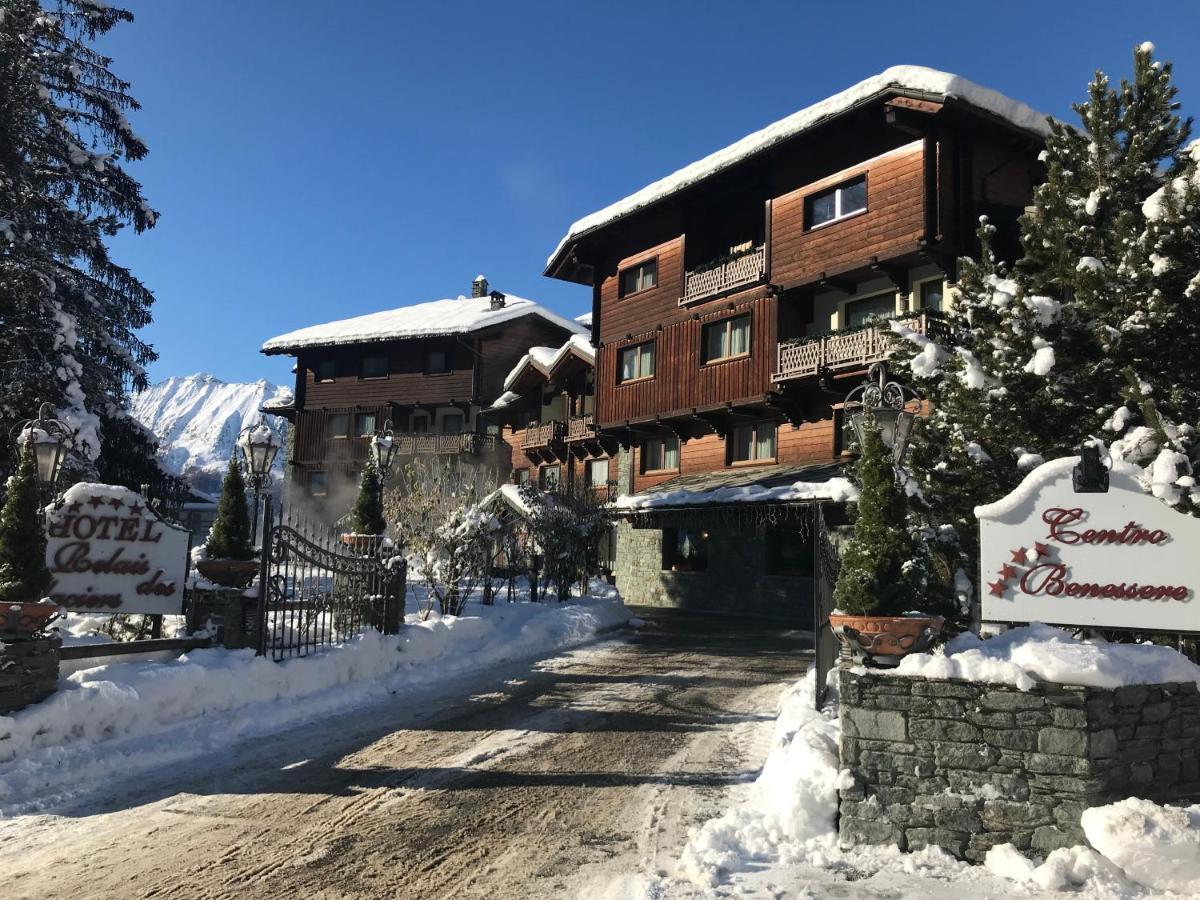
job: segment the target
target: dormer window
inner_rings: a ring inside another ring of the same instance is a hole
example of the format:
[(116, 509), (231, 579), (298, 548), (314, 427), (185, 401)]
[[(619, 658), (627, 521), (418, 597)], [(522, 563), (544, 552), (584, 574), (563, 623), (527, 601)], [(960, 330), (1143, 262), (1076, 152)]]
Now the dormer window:
[(620, 296), (624, 297), (657, 287), (657, 268), (658, 260), (656, 256), (620, 271)]
[(866, 176), (862, 175), (829, 189), (811, 195), (805, 199), (805, 209), (806, 227), (810, 229), (831, 223), (867, 210)]

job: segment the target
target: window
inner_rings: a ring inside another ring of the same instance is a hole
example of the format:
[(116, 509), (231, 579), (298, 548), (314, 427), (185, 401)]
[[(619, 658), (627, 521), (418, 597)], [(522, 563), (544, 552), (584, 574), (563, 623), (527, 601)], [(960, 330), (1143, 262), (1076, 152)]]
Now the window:
[(587, 462), (585, 473), (586, 483), (589, 487), (596, 488), (601, 488), (606, 486), (608, 480), (609, 470), (609, 461), (606, 459), (594, 459)]
[(327, 436), (331, 438), (346, 438), (348, 435), (349, 423), (349, 414), (343, 413), (336, 413), (328, 416), (326, 430)]
[(530, 470), (526, 468), (516, 470), (516, 483), (519, 485), (527, 485), (530, 481)]
[(429, 426), (430, 420), (428, 414), (424, 413), (414, 413), (410, 419), (410, 425), (411, 431), (415, 434), (424, 434), (429, 432)]
[(427, 352), (426, 363), (426, 374), (446, 374), (451, 372), (449, 353), (444, 350), (432, 350)]
[(706, 324), (702, 330), (702, 358), (705, 363), (746, 355), (750, 353), (750, 315), (746, 314)]
[(709, 532), (676, 528), (667, 528), (662, 531), (662, 567), (663, 571), (682, 572), (704, 572), (707, 568)]
[(335, 364), (332, 358), (319, 359), (316, 365), (315, 372), (315, 380), (318, 382), (332, 382), (335, 378)]
[(812, 228), (832, 222), (867, 209), (866, 176), (864, 175), (827, 190), (812, 195), (805, 199), (807, 227)]
[(653, 377), (655, 369), (655, 347), (654, 342), (647, 342), (622, 349), (619, 356), (619, 368), (618, 377), (620, 383)]
[(354, 429), (354, 434), (359, 437), (370, 436), (374, 434), (376, 430), (376, 424), (377, 418), (375, 413), (357, 413), (355, 416)]
[(543, 491), (550, 492), (558, 492), (560, 483), (560, 467), (557, 465), (542, 467), (539, 472), (539, 486)]
[(871, 320), (889, 318), (895, 316), (896, 303), (894, 294), (889, 293), (845, 303), (843, 318), (843, 327), (848, 328), (860, 327), (868, 324)]
[(389, 361), (386, 355), (381, 354), (377, 355), (364, 356), (361, 363), (361, 377), (366, 379), (387, 377), (389, 373)]
[(655, 287), (657, 283), (657, 257), (642, 262), (621, 271), (620, 276), (620, 296), (625, 297)]
[(323, 497), (328, 494), (327, 473), (323, 471), (314, 471), (309, 473), (308, 486), (308, 492), (310, 496), (317, 497)]
[(768, 526), (766, 534), (766, 557), (768, 574), (812, 577), (814, 573), (814, 549), (811, 534), (806, 536), (798, 526), (780, 525)]
[(463, 430), (464, 418), (462, 413), (458, 412), (454, 413), (447, 413), (442, 416), (441, 425), (442, 434), (461, 434)]
[(641, 469), (642, 473), (658, 471), (675, 471), (679, 469), (679, 461), (680, 447), (678, 438), (673, 435), (662, 438), (645, 441), (642, 445), (641, 452)]
[(943, 296), (944, 282), (940, 279), (920, 283), (919, 288), (920, 309), (939, 312), (943, 311)]
[(733, 430), (730, 439), (730, 461), (734, 463), (767, 461), (775, 458), (776, 426), (774, 422), (765, 422), (752, 425), (742, 426)]

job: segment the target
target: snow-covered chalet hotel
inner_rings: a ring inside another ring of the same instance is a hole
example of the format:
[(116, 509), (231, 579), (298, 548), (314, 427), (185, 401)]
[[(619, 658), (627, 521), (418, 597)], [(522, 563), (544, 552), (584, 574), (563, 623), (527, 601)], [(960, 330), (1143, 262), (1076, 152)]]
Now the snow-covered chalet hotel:
[(998, 227), (996, 249), (1001, 258), (1015, 259), (1016, 223), (1041, 175), (1038, 157), (1048, 127), (1043, 114), (952, 74), (901, 65), (782, 119), (573, 224), (549, 259), (545, 275), (592, 286), (592, 343), (595, 349), (594, 426), (620, 445), (618, 484), (617, 584), (627, 602), (783, 615), (798, 621), (810, 613), (814, 553), (811, 503), (826, 502), (832, 519), (845, 495), (840, 465), (844, 449), (840, 405), (848, 390), (889, 350), (888, 331), (871, 324), (884, 317), (902, 317), (919, 333), (936, 327), (959, 256), (973, 254), (981, 214)]
[(506, 377), (532, 345), (556, 345), (584, 332), (584, 327), (529, 300), (490, 290), (482, 274), (472, 282), (470, 297), (436, 300), (304, 328), (267, 340), (261, 352), (296, 356), (294, 401), (290, 407), (263, 409), (291, 420), (288, 481), (337, 515), (348, 508), (374, 432), (390, 420), (398, 437), (401, 456), (426, 455), (464, 459), (504, 477), (511, 467), (509, 445), (498, 438), (498, 428), (478, 414), (501, 397)]

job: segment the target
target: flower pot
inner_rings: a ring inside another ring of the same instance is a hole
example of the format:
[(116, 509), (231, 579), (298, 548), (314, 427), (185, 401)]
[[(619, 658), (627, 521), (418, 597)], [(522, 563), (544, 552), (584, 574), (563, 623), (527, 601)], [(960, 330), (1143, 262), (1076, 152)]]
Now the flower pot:
[(931, 648), (940, 635), (945, 619), (939, 616), (866, 616), (833, 614), (829, 616), (829, 625), (843, 646), (843, 657), (856, 659), (878, 667), (895, 667), (906, 654), (924, 652)]
[(340, 541), (354, 552), (364, 555), (376, 554), (384, 539), (384, 535), (380, 535), (349, 533), (343, 533)]
[(39, 635), (58, 614), (58, 608), (54, 603), (23, 602), (19, 603), (0, 603), (0, 639), (28, 639)]
[(260, 565), (258, 560), (205, 559), (197, 561), (195, 565), (200, 574), (213, 583), (224, 587), (243, 588), (247, 587), (258, 573)]

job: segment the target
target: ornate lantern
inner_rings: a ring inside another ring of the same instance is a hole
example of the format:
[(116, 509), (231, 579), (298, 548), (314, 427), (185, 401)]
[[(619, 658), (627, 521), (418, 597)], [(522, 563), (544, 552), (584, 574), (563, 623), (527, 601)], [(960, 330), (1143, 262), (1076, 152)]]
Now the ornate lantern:
[(36, 460), (38, 483), (44, 487), (51, 487), (56, 483), (68, 450), (73, 441), (74, 435), (70, 428), (52, 416), (52, 409), (49, 403), (42, 403), (37, 418), (25, 421), (14, 429), (17, 433), (16, 441), (19, 451), (27, 443), (32, 442)]
[(864, 440), (864, 429), (869, 409), (883, 442), (892, 452), (894, 464), (900, 466), (906, 453), (913, 425), (920, 408), (920, 397), (911, 389), (895, 381), (888, 381), (885, 363), (880, 362), (869, 366), (866, 380), (847, 394), (844, 410), (861, 446)]
[(252, 479), (256, 493), (261, 491), (262, 486), (268, 478), (280, 446), (279, 438), (274, 431), (260, 421), (260, 423), (243, 428), (239, 436), (238, 445), (241, 448), (246, 465)]
[(381, 431), (376, 431), (371, 439), (371, 451), (381, 479), (385, 479), (389, 476), (398, 448), (391, 421), (387, 420)]

